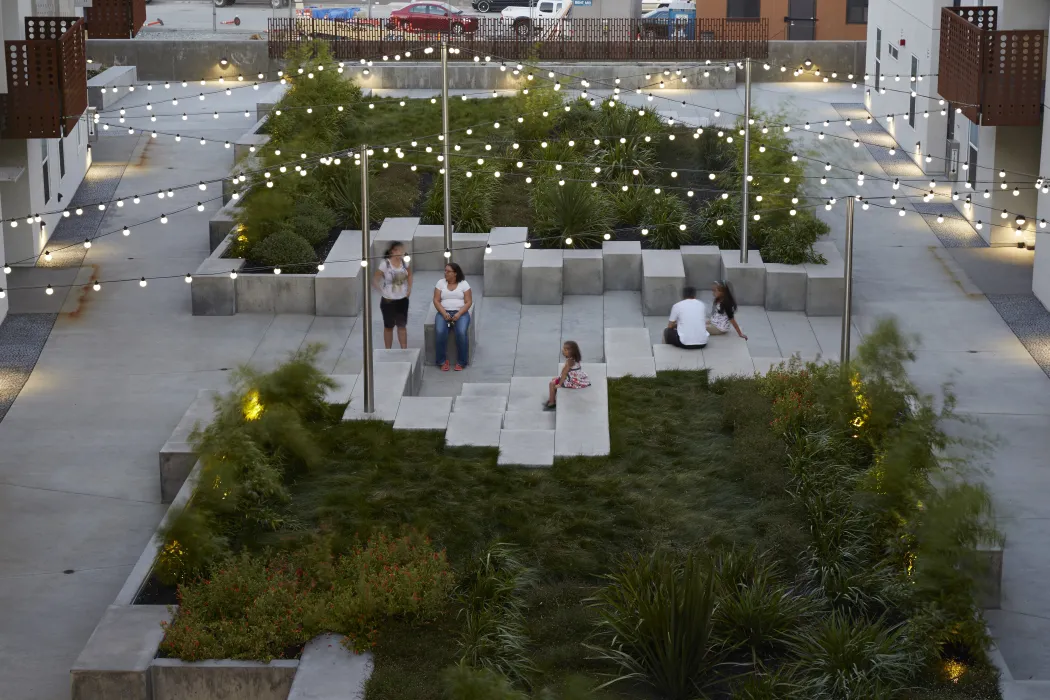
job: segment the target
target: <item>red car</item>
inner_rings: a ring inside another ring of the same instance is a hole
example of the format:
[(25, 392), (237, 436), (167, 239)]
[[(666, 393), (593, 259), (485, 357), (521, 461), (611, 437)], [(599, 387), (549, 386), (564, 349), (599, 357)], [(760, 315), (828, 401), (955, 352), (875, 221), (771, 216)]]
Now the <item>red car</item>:
[(445, 3), (435, 2), (422, 2), (411, 4), (391, 12), (388, 28), (393, 29), (403, 28), (411, 31), (424, 32), (449, 33), (456, 35), (475, 32), (479, 26), (477, 18)]

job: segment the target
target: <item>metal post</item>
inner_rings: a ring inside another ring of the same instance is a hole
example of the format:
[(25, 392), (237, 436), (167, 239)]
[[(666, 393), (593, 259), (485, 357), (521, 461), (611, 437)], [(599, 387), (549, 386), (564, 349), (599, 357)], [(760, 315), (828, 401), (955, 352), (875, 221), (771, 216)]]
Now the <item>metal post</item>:
[(213, 2), (212, 7), (213, 33), (217, 33), (217, 14), (216, 7)]
[(442, 113), (443, 159), (444, 171), (443, 180), (444, 202), (444, 246), (447, 260), (451, 262), (452, 242), (451, 193), (449, 146), (449, 110), (448, 93), (449, 89), (448, 70), (448, 46), (447, 39), (442, 39), (441, 46), (442, 92)]
[(363, 332), (363, 359), (362, 376), (364, 383), (363, 401), (364, 412), (369, 414), (375, 412), (374, 395), (374, 372), (372, 330), (372, 308), (371, 299), (372, 279), (374, 272), (370, 264), (370, 231), (368, 205), (369, 161), (368, 145), (361, 145), (361, 204), (362, 264), (363, 306), (362, 321), (364, 325)]
[(846, 234), (844, 272), (844, 304), (841, 334), (840, 361), (843, 368), (847, 368), (850, 360), (850, 341), (851, 319), (852, 289), (853, 251), (854, 233), (854, 212), (855, 198), (851, 196), (846, 200)]
[(749, 212), (749, 184), (748, 179), (750, 167), (750, 147), (751, 143), (750, 132), (751, 108), (751, 59), (745, 59), (744, 142), (742, 200), (741, 206), (742, 212), (740, 240), (741, 248), (739, 261), (743, 264), (748, 262), (748, 234)]
[(372, 0), (368, 0), (367, 9), (367, 17), (370, 21), (372, 18)]

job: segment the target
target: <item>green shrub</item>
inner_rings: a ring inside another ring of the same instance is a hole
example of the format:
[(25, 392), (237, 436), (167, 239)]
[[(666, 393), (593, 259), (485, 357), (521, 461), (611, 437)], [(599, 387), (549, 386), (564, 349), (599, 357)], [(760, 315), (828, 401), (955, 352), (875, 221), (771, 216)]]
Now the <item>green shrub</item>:
[(202, 508), (184, 508), (175, 515), (169, 526), (159, 531), (163, 544), (158, 551), (152, 572), (162, 584), (172, 586), (202, 576), (214, 561), (222, 557), (228, 550), (228, 543), (216, 533), (217, 527), (210, 514)]
[[(451, 173), (452, 194), (450, 207), (455, 230), (462, 232), (487, 232), (491, 230), (496, 196), (499, 190), (499, 184), (492, 172), (485, 170), (471, 170), (472, 176), (467, 178), (464, 171)], [(422, 217), (423, 224), (442, 224), (444, 220), (444, 189), (443, 176), (435, 175), (434, 184), (427, 197)]]
[(313, 246), (304, 238), (287, 230), (271, 235), (259, 242), (252, 245), (250, 252), (252, 259), (268, 267), (280, 267), (284, 273), (307, 272), (316, 264), (317, 257)]
[(644, 225), (648, 227), (648, 240), (653, 248), (675, 250), (689, 242), (692, 237), (690, 230), (691, 218), (683, 200), (677, 196), (664, 192), (654, 195), (646, 210)]
[(814, 598), (800, 594), (780, 584), (767, 574), (760, 574), (748, 583), (735, 585), (725, 591), (720, 598), (716, 619), (716, 626), (719, 636), (731, 647), (738, 647), (749, 654), (751, 663), (757, 668), (766, 661), (784, 655), (797, 631), (808, 625), (818, 609)]
[(786, 222), (766, 227), (761, 249), (762, 260), (766, 262), (789, 264), (800, 264), (807, 263), (826, 264), (824, 257), (813, 250), (813, 244), (830, 230), (826, 224), (807, 211), (801, 211), (796, 216), (788, 218)]
[(706, 684), (721, 655), (714, 638), (714, 615), (716, 610), (715, 579), (710, 563), (694, 555), (682, 560), (671, 554), (658, 551), (650, 555), (628, 559), (618, 572), (605, 577), (609, 584), (598, 591), (592, 603), (597, 609), (600, 619), (597, 634), (602, 643), (590, 647), (599, 658), (616, 666), (620, 675), (611, 682), (632, 679), (647, 683), (670, 700), (693, 699)]
[(461, 663), (447, 669), (443, 676), (443, 695), (450, 700), (529, 700), (525, 694), (513, 688), (507, 678), (489, 668), (477, 668)]
[(313, 198), (300, 198), (296, 204), (293, 215), (288, 224), (292, 232), (303, 238), (314, 247), (328, 240), (332, 229), (336, 224), (336, 215), (327, 206)]
[(611, 211), (604, 192), (599, 188), (592, 188), (589, 183), (576, 180), (564, 180), (564, 185), (559, 185), (557, 180), (551, 179), (535, 183), (532, 195), (533, 208), (535, 212), (534, 224), (537, 234), (545, 240), (536, 241), (546, 247), (560, 247), (568, 237), (573, 239), (572, 247), (588, 248), (600, 245), (603, 234), (611, 229), (612, 219)]
[(772, 671), (764, 669), (747, 675), (733, 684), (731, 694), (732, 700), (810, 700), (805, 695), (800, 693), (799, 685), (793, 674), (793, 669), (789, 666), (782, 666)]
[(621, 186), (612, 187), (610, 198), (615, 218), (616, 224), (629, 227), (641, 226), (647, 223), (646, 215), (655, 196), (651, 188), (644, 186), (634, 186), (629, 183), (624, 183), (628, 189), (624, 190)]
[(727, 200), (719, 197), (708, 201), (699, 211), (698, 218), (702, 239), (707, 243), (726, 250), (739, 249), (740, 245), (740, 235), (741, 213), (738, 197), (730, 196)]

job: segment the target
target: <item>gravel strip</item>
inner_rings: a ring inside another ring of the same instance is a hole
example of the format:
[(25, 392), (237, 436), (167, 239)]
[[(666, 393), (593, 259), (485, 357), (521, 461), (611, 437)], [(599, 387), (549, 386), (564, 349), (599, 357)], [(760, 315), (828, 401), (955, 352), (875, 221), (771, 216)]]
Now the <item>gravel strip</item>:
[[(980, 236), (968, 221), (962, 218), (955, 206), (947, 202), (929, 202), (913, 201), (912, 206), (923, 218), (931, 230), (938, 237), (944, 248), (989, 247), (988, 243)], [(936, 220), (939, 215), (944, 217), (943, 223)]]
[(4, 418), (31, 374), (47, 340), (58, 314), (9, 314), (0, 326), (0, 422)]
[(1000, 295), (985, 295), (1044, 372), (1050, 378), (1050, 313), (1033, 294), (1004, 294)]

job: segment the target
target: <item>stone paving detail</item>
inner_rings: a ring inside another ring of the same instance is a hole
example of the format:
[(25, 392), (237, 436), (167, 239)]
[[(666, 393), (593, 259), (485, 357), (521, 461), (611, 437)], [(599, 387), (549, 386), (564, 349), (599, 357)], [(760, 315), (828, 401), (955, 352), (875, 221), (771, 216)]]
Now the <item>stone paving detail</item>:
[[(944, 201), (936, 201), (925, 203), (921, 201), (911, 201), (913, 208), (921, 215), (931, 230), (937, 237), (945, 248), (988, 247), (988, 243), (980, 236), (968, 221), (962, 218), (954, 205)], [(941, 223), (936, 220), (938, 216), (945, 217)]]
[(9, 314), (0, 325), (0, 422), (4, 418), (31, 374), (41, 353), (58, 314)]
[(1043, 371), (1050, 378), (1050, 313), (1033, 294), (988, 294), (987, 298)]

